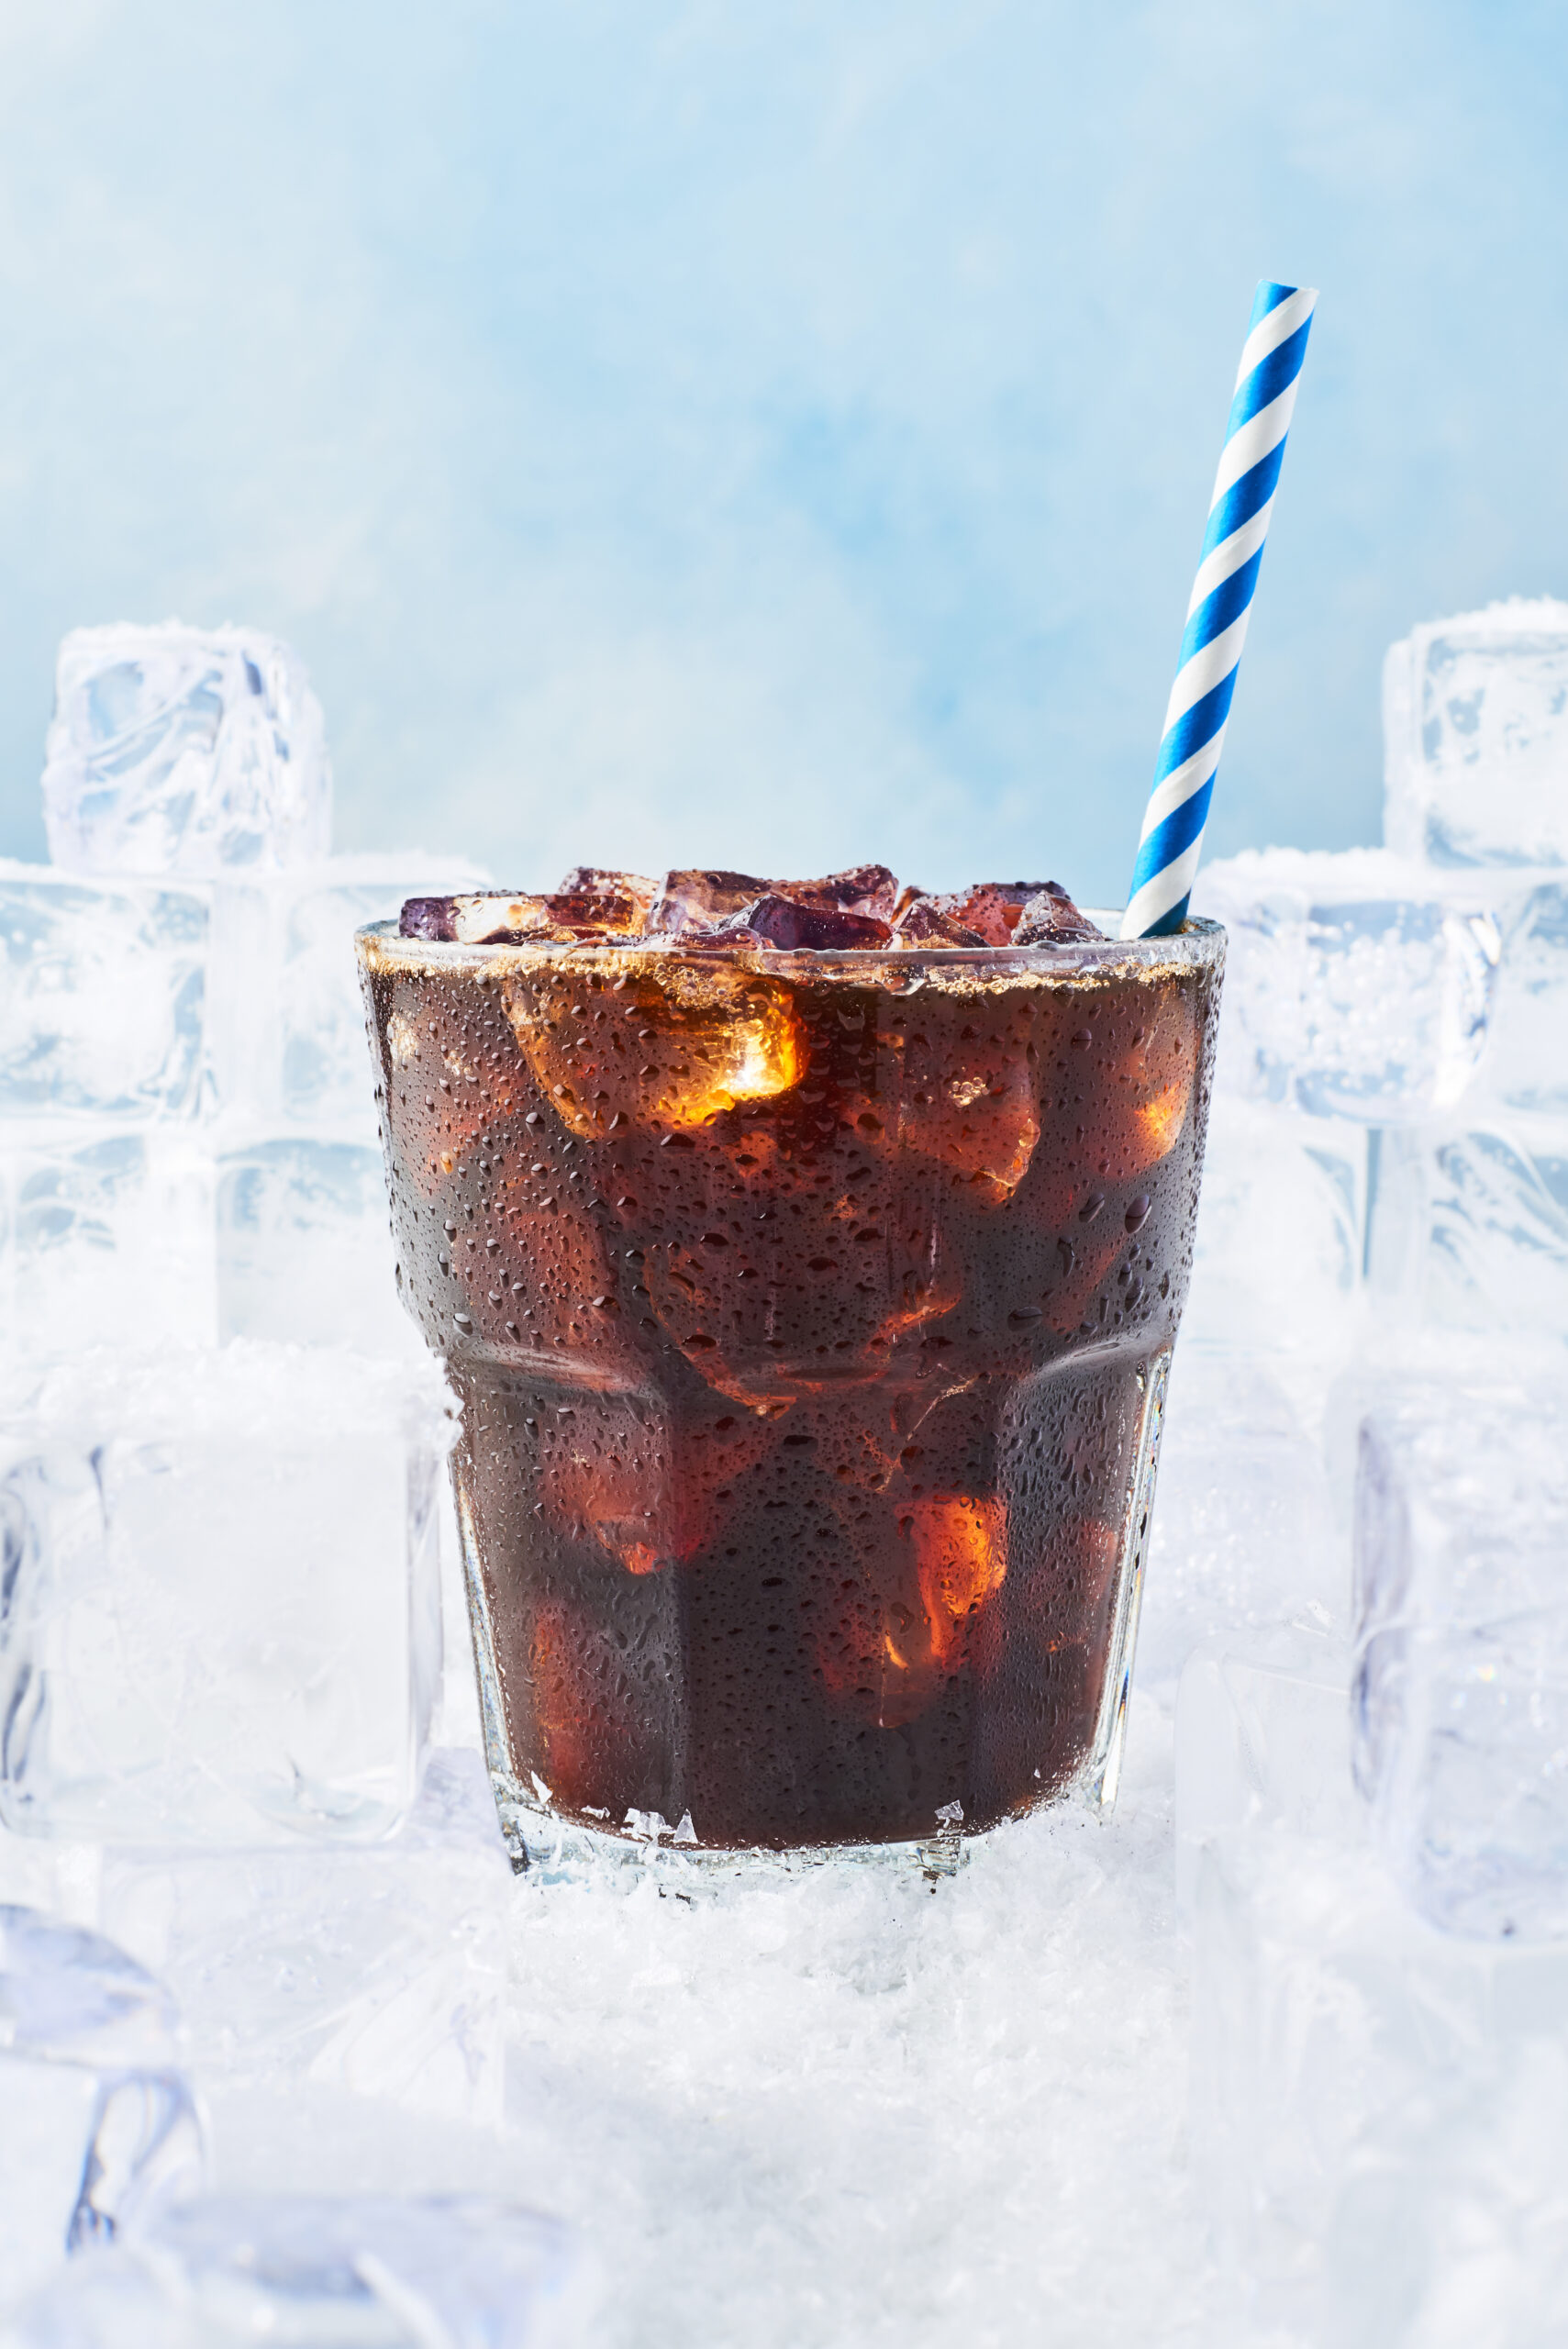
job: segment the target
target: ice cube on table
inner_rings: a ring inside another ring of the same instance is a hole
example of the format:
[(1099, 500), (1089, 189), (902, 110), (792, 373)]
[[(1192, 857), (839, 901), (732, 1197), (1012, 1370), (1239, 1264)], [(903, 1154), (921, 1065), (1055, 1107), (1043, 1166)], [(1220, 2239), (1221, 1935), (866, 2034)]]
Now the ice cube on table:
[(389, 1227), (381, 1150), (348, 1141), (291, 1136), (221, 1152), (216, 1169), (217, 1276), (219, 1338), (255, 1337), (313, 1344), (345, 1344), (369, 1353), (413, 1354), (422, 1344), (401, 1304), (396, 1262)]
[(216, 1331), (212, 1163), (198, 1136), (180, 1126), (95, 1129), (86, 1122), (37, 1120), (0, 1127), (0, 1305), (17, 1350), (9, 1366), (14, 1374), (102, 1343), (210, 1342)]
[(94, 885), (50, 870), (7, 861), (0, 863), (0, 1119), (72, 1116), (125, 1122), (195, 1118), (202, 1108), (206, 1023), (206, 971), (209, 935), (209, 899), (205, 890), (143, 884)]
[(405, 1815), (415, 1795), (441, 1664), (434, 1495), (452, 1431), (438, 1369), (428, 1361), (373, 1362), (339, 1351), (242, 1341), (218, 1351), (180, 1350), (141, 1357), (103, 1350), (50, 1370), (29, 1402), (0, 1425), (0, 1499), (11, 1565), (0, 1601), (0, 1817), (13, 1831), (87, 1841), (220, 1846), (301, 1838), (349, 1842), (384, 1834)]
[(177, 2063), (177, 2016), (168, 1992), (121, 1951), (99, 1935), (19, 1905), (0, 1905), (0, 2311), (33, 2289), (75, 2248), (109, 2238), (167, 2196), (192, 2191), (201, 2183), (202, 2135), (189, 2088)]
[(1515, 598), (1475, 612), (1422, 624), (1388, 650), (1384, 667), (1385, 841), (1397, 854), (1440, 866), (1559, 864), (1568, 862), (1568, 603)]
[(63, 870), (79, 873), (208, 874), (237, 865), (272, 871), (327, 855), (330, 844), (331, 787), (321, 710), (296, 653), (261, 631), (229, 627), (204, 629), (172, 622), (152, 626), (126, 623), (72, 630), (61, 644), (42, 785), (51, 860)]
[(302, 2349), (572, 2349), (585, 2338), (595, 2296), (581, 2251), (567, 2227), (517, 2205), (473, 2195), (419, 2199), (282, 2196), (197, 2199), (144, 2228), (128, 2243), (83, 2258), (0, 2331), (0, 2349), (246, 2349), (260, 2339), (300, 2344)]
[(1375, 850), (1335, 853), (1273, 849), (1250, 852), (1205, 868), (1194, 891), (1194, 910), (1225, 923), (1229, 940), (1217, 1083), (1244, 1097), (1380, 1125), (1414, 1121), (1456, 1104), (1471, 1086), (1485, 1044), (1500, 941), (1496, 916), (1479, 894)]
[(1385, 1377), (1362, 1420), (1355, 1504), (1356, 1624), (1355, 1748), (1357, 1772), (1391, 1865), (1432, 1922), (1458, 1932), (1509, 1938), (1568, 1938), (1568, 1600), (1562, 1568), (1568, 1547), (1568, 1379), (1558, 1366), (1494, 1362), (1486, 1377)]
[(1485, 1123), (1436, 1123), (1421, 1130), (1386, 1132), (1378, 1137), (1368, 1217), (1366, 1260), (1370, 1295), (1379, 1317), (1472, 1331), (1509, 1329), (1559, 1336), (1568, 1330), (1568, 1119), (1485, 1112)]
[(1137, 1680), (1146, 1689), (1173, 1689), (1192, 1649), (1220, 1632), (1233, 1634), (1307, 1604), (1342, 1622), (1348, 1615), (1349, 1580), (1334, 1543), (1329, 1487), (1321, 1451), (1285, 1391), (1256, 1358), (1217, 1354), (1185, 1343), (1176, 1351), (1169, 1386), (1137, 1654)]
[(267, 2088), (302, 2080), (492, 2127), (500, 2121), (504, 2080), (505, 1925), (514, 1887), (488, 1776), (478, 1753), (457, 1749), (433, 1755), (418, 1802), (396, 1834), (375, 1845), (295, 1848), (191, 1855), (110, 1853), (103, 1868), (100, 1922), (172, 1984), (188, 2028), (193, 2067), (204, 2082)]

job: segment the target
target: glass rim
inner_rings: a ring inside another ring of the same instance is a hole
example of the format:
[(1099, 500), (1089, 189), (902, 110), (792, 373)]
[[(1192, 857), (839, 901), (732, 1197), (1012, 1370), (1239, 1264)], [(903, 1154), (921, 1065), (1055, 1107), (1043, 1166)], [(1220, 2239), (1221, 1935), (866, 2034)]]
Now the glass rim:
[[(1174, 934), (1125, 941), (1114, 936), (1024, 946), (888, 946), (789, 950), (739, 943), (732, 947), (684, 943), (679, 935), (631, 935), (584, 941), (512, 940), (462, 941), (404, 937), (393, 918), (360, 926), (353, 934), (360, 961), (367, 965), (374, 962), (456, 972), (504, 969), (513, 963), (548, 961), (615, 963), (646, 957), (651, 966), (675, 961), (699, 968), (739, 967), (754, 975), (802, 978), (813, 974), (884, 977), (891, 974), (974, 972), (990, 976), (1092, 976), (1129, 969), (1162, 972), (1215, 967), (1223, 958), (1227, 934), (1221, 923), (1191, 916)], [(1088, 919), (1118, 922), (1119, 910), (1084, 907)]]

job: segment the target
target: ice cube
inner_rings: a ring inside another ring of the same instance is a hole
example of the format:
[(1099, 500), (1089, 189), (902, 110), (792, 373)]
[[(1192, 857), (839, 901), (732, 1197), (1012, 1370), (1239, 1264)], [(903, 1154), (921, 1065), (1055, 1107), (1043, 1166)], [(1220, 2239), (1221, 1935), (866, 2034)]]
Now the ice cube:
[(1169, 1387), (1138, 1653), (1140, 1685), (1167, 1692), (1197, 1643), (1220, 1634), (1233, 1638), (1304, 1604), (1317, 1606), (1343, 1626), (1349, 1616), (1349, 1573), (1334, 1540), (1329, 1485), (1320, 1449), (1280, 1383), (1256, 1356), (1215, 1354), (1185, 1341), (1176, 1353)]
[(160, 2199), (196, 2188), (204, 2167), (201, 2132), (187, 2084), (177, 2065), (177, 2014), (166, 1990), (119, 1949), (99, 1935), (20, 1906), (0, 1907), (0, 2311), (44, 2281), (71, 2250), (108, 2239), (149, 2213)]
[(552, 1108), (573, 1135), (588, 1140), (608, 1133), (618, 1124), (681, 1129), (697, 1125), (740, 1102), (770, 1098), (791, 1090), (802, 1074), (804, 1045), (789, 987), (742, 970), (661, 958), (617, 983), (606, 971), (541, 970), (509, 978), (502, 996), (518, 1043)]
[(1562, 1117), (1568, 1112), (1568, 887), (1553, 881), (1501, 901), (1503, 945), (1490, 1025), (1491, 1037), (1483, 1080), (1486, 1095), (1514, 1109)]
[(102, 1926), (167, 1980), (178, 1999), (198, 2076), (231, 2087), (279, 2087), (301, 2080), (488, 2126), (500, 2121), (504, 2079), (505, 1923), (514, 1887), (488, 1776), (477, 1753), (434, 1753), (417, 1802), (399, 1830), (382, 1842), (329, 1848), (296, 1838), (289, 1848), (193, 1854), (116, 1852), (106, 1856), (100, 1899)]
[(0, 863), (0, 1119), (79, 1115), (132, 1122), (156, 1118), (189, 1120), (200, 1114), (206, 1048), (206, 970), (209, 939), (209, 893), (133, 883), (97, 886), (42, 868)]
[(1424, 2082), (1368, 2127), (1358, 2143), (1324, 2232), (1318, 2337), (1342, 2349), (1385, 2349), (1393, 2342), (1445, 2344), (1466, 2337), (1507, 2343), (1550, 2342), (1568, 2334), (1568, 2215), (1562, 2180), (1568, 2166), (1568, 2061), (1558, 2035), (1546, 2027), (1499, 2045), (1485, 2080), (1451, 2079), (1434, 2066)]
[(420, 897), (408, 899), (400, 917), (401, 934), (472, 944), (518, 940), (564, 943), (640, 932), (645, 907), (637, 900), (617, 893), (594, 891), (544, 896), (521, 896), (488, 891), (438, 899)]
[(406, 854), (334, 858), (282, 874), (227, 878), (211, 890), (212, 921), (207, 975), (206, 1056), (210, 1096), (233, 1140), (297, 1129), (375, 1145), (375, 1062), (367, 1043), (365, 1014), (353, 940), (357, 927), (395, 915), (416, 875), (468, 886), (478, 877), (472, 864)]
[(1217, 1082), (1244, 1097), (1291, 1106), (1313, 1115), (1357, 1118), (1380, 1126), (1416, 1121), (1456, 1104), (1472, 1085), (1485, 1047), (1501, 941), (1496, 916), (1474, 892), (1375, 850), (1329, 853), (1273, 849), (1244, 853), (1206, 868), (1194, 892), (1194, 910), (1224, 922), (1229, 938)]
[(647, 932), (678, 934), (692, 930), (711, 930), (728, 917), (741, 913), (747, 906), (769, 892), (772, 885), (765, 878), (728, 871), (673, 870), (663, 874), (659, 893), (646, 917)]
[(8, 1322), (15, 1342), (26, 1351), (17, 1366), (50, 1361), (94, 1343), (211, 1342), (216, 1328), (212, 1163), (199, 1138), (174, 1125), (106, 1132), (101, 1140), (85, 1140), (94, 1129), (80, 1122), (38, 1121), (5, 1129), (0, 1153), (0, 1186), (6, 1209), (0, 1217), (0, 1296), (9, 1306)]
[[(738, 922), (747, 907), (763, 899), (782, 898), (797, 907), (889, 922), (897, 902), (898, 884), (886, 866), (868, 865), (810, 880), (770, 879), (728, 871), (675, 870), (666, 874), (645, 921), (648, 932), (676, 934), (714, 930), (726, 921)], [(882, 943), (882, 938), (866, 936), (846, 942)], [(818, 941), (804, 934), (797, 942), (806, 946)], [(796, 942), (781, 937), (773, 941), (781, 944)]]
[(215, 1353), (87, 1353), (49, 1374), (29, 1406), (5, 1424), (1, 1493), (10, 1564), (0, 1608), (0, 1706), (9, 1725), (0, 1765), (0, 1816), (14, 1831), (110, 1842), (350, 1841), (386, 1833), (412, 1802), (440, 1666), (433, 1493), (450, 1433), (438, 1372), (427, 1362), (372, 1363), (346, 1353), (242, 1341)]
[[(1561, 2089), (1561, 2011), (1568, 1988), (1568, 1951), (1462, 1941), (1436, 1931), (1407, 1905), (1373, 1847), (1325, 1818), (1314, 1784), (1322, 1699), (1296, 1680), (1295, 1736), (1282, 1736), (1279, 1708), (1290, 1684), (1275, 1684), (1263, 1734), (1270, 1755), (1284, 1751), (1325, 1831), (1314, 1834), (1249, 1796), (1247, 1823), (1218, 1828), (1197, 1853), (1191, 2133), (1199, 2184), (1219, 2246), (1244, 2274), (1259, 2337), (1365, 2343), (1454, 2338), (1447, 2324), (1407, 2332), (1402, 2322), (1413, 2301), (1466, 2321), (1473, 2310), (1517, 2306), (1518, 2261), (1498, 2263), (1497, 2221), (1507, 2210), (1544, 2219), (1562, 2188), (1562, 2110), (1520, 2097), (1527, 2077)], [(1538, 2288), (1561, 2258), (1527, 2227), (1514, 2240)], [(1242, 1777), (1251, 1777), (1255, 1687), (1236, 1714)], [(1194, 1714), (1218, 1692), (1194, 1685)], [(1450, 2239), (1445, 2219), (1469, 2222)]]
[(1385, 1133), (1374, 1158), (1366, 1252), (1369, 1280), (1380, 1313), (1398, 1320), (1476, 1331), (1503, 1329), (1560, 1334), (1568, 1329), (1568, 1120), (1509, 1114), (1485, 1124), (1446, 1125)]
[(331, 790), (321, 711), (299, 659), (287, 646), (253, 629), (204, 629), (171, 622), (158, 627), (125, 623), (73, 630), (61, 641), (43, 785), (51, 860), (64, 870), (82, 873), (210, 874), (236, 865), (275, 870), (326, 855), (330, 845)]
[(629, 900), (644, 918), (660, 892), (660, 883), (641, 875), (618, 870), (579, 866), (571, 869), (558, 885), (555, 895), (568, 896), (612, 896)]
[(409, 1353), (420, 1341), (401, 1306), (398, 1271), (387, 1223), (384, 1173), (380, 1150), (349, 1142), (292, 1137), (222, 1152), (217, 1161), (216, 1189), (217, 1316), (219, 1341), (246, 1337), (350, 1347), (372, 1354)]
[(0, 2337), (5, 2349), (244, 2349), (261, 2339), (316, 2349), (573, 2349), (586, 2338), (596, 2294), (575, 2239), (560, 2222), (495, 2199), (464, 2196), (417, 2199), (279, 2196), (200, 2198), (144, 2225), (131, 2241), (81, 2260), (20, 2311)]
[(784, 951), (866, 949), (886, 945), (894, 935), (887, 921), (835, 907), (817, 906), (770, 891), (720, 926), (716, 935), (722, 940), (732, 932), (739, 940), (752, 941)]
[(1560, 2019), (1568, 1993), (1568, 1952), (1462, 1942), (1435, 1931), (1406, 1903), (1372, 1846), (1305, 1834), (1263, 1818), (1208, 1839), (1196, 1865), (1191, 2132), (1199, 2187), (1221, 2249), (1249, 2274), (1259, 2328), (1284, 2321), (1289, 2338), (1336, 2342), (1345, 2336), (1324, 2322), (1325, 2255), (1337, 2219), (1355, 2199), (1391, 2121), (1422, 2094), (1472, 2092), (1485, 2107), (1530, 2043), (1548, 2036), (1560, 2043)]
[(1568, 857), (1568, 603), (1515, 598), (1473, 613), (1423, 624), (1388, 650), (1384, 668), (1385, 840), (1397, 854), (1440, 866), (1560, 864)]
[(1391, 1863), (1426, 1915), (1453, 1932), (1521, 1939), (1568, 1936), (1568, 1609), (1561, 1570), (1568, 1531), (1568, 1472), (1562, 1443), (1568, 1385), (1560, 1369), (1514, 1353), (1512, 1363), (1492, 1362), (1486, 1377), (1385, 1376), (1362, 1421), (1356, 1494), (1356, 1763)]
[(993, 1191), (998, 1202), (1015, 1189), (1028, 1169), (1040, 1131), (1030, 1007), (1018, 1003), (979, 1009), (956, 1061), (949, 1035), (927, 1032), (917, 1011), (912, 1016), (904, 1052), (898, 1131), (904, 1148), (951, 1168)]
[(1197, 1225), (1192, 1287), (1184, 1319), (1184, 1343), (1253, 1351), (1263, 1357), (1335, 1365), (1353, 1345), (1365, 1311), (1362, 1275), (1366, 1245), (1368, 1132), (1349, 1119), (1299, 1119), (1226, 1096), (1216, 1096), (1211, 1106)]
[(773, 881), (764, 885), (799, 904), (840, 910), (890, 922), (899, 900), (899, 884), (888, 867), (879, 864), (867, 864), (808, 881)]
[(1066, 891), (1055, 883), (1047, 883), (1026, 902), (1013, 930), (1013, 943), (1021, 947), (1048, 943), (1068, 943), (1106, 934), (1073, 901)]
[(899, 915), (894, 930), (897, 944), (912, 947), (980, 947), (985, 942), (979, 931), (968, 927), (933, 898), (920, 895), (908, 902)]
[(1228, 1631), (1200, 1641), (1190, 1652), (1182, 1673), (1176, 1708), (1174, 1748), (1177, 1900), (1190, 1918), (1195, 1899), (1201, 1856), (1207, 1844), (1241, 1830), (1261, 1837), (1287, 1831), (1356, 1849), (1367, 1841), (1365, 1816), (1352, 1782), (1349, 1708), (1351, 1664), (1348, 1646), (1325, 1610), (1307, 1602), (1293, 1617)]

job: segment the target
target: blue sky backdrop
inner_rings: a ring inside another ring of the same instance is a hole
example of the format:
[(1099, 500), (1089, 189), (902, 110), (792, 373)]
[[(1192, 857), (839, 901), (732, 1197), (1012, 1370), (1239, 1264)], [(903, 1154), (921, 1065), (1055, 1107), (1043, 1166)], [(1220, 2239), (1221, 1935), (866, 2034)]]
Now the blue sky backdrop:
[(1092, 899), (1123, 896), (1254, 280), (1316, 282), (1323, 291), (1210, 829), (1211, 853), (1269, 841), (1334, 846), (1377, 837), (1381, 651), (1418, 619), (1507, 594), (1567, 591), (1567, 20), (1555, 0), (4, 0), (0, 54), (0, 849), (41, 856), (37, 783), (57, 638), (71, 624), (121, 617), (254, 619), (299, 645), (325, 702), (338, 774), (339, 845), (466, 849), (519, 885), (543, 883), (571, 860), (810, 869), (880, 855), (929, 885), (1048, 870)]

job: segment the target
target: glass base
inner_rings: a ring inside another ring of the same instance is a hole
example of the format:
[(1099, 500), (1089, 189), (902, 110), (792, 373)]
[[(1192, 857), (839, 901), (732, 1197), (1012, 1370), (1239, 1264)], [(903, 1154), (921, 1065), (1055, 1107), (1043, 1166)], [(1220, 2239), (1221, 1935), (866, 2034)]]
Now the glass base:
[[(453, 1477), (485, 1756), (506, 1845), (514, 1871), (550, 1880), (594, 1870), (645, 1869), (656, 1865), (679, 1873), (686, 1884), (795, 1875), (828, 1866), (883, 1867), (936, 1884), (958, 1873), (977, 1833), (965, 1834), (957, 1804), (939, 1814), (931, 1834), (919, 1840), (838, 1845), (718, 1849), (697, 1845), (687, 1819), (673, 1827), (657, 1813), (630, 1813), (620, 1831), (590, 1827), (556, 1810), (542, 1779), (525, 1786), (511, 1771), (494, 1633), (471, 1508), (461, 1478)], [(1152, 1359), (1142, 1377), (1143, 1407), (1119, 1545), (1121, 1570), (1095, 1737), (1078, 1776), (1045, 1802), (1077, 1802), (1103, 1814), (1114, 1807), (1125, 1742), (1127, 1713), (1170, 1364), (1169, 1349)], [(995, 1835), (1010, 1822), (1004, 1820), (978, 1834)]]
[(929, 1837), (917, 1841), (840, 1845), (718, 1849), (698, 1845), (653, 1813), (643, 1826), (612, 1832), (565, 1817), (527, 1791), (509, 1774), (493, 1768), (490, 1773), (504, 1839), (514, 1871), (549, 1881), (585, 1871), (662, 1869), (679, 1878), (715, 1887), (721, 1881), (798, 1875), (828, 1866), (875, 1867), (926, 1879), (934, 1886), (966, 1865), (969, 1842), (957, 1820), (940, 1825)]

